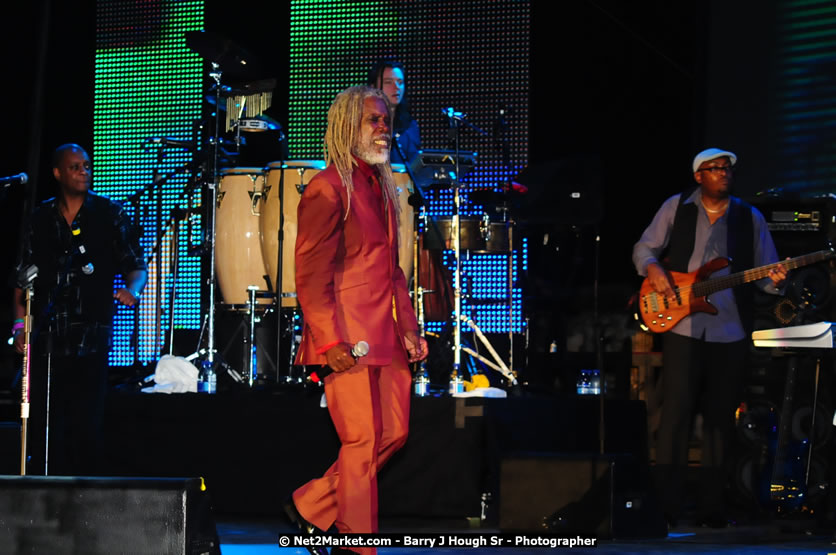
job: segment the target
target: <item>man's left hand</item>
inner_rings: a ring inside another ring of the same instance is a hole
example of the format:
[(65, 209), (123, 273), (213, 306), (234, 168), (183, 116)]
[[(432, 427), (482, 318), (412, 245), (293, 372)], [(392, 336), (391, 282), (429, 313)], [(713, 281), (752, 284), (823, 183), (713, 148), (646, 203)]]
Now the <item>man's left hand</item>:
[(114, 293), (113, 297), (117, 300), (124, 305), (131, 307), (135, 306), (138, 302), (138, 298), (127, 288), (121, 288)]
[(405, 333), (404, 338), (409, 357), (407, 362), (412, 363), (420, 361), (427, 357), (428, 353), (428, 348), (426, 340), (414, 331), (409, 331)]
[(768, 276), (772, 281), (776, 289), (781, 287), (786, 279), (787, 275), (787, 271), (782, 264), (778, 264), (775, 268), (771, 269), (768, 273)]

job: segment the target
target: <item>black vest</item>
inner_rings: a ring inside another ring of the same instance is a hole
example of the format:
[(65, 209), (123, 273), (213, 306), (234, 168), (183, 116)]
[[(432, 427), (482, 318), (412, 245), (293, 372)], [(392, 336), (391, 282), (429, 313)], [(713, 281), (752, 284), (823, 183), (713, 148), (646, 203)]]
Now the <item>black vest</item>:
[[(727, 252), (731, 262), (731, 272), (735, 273), (751, 269), (754, 265), (754, 230), (752, 220), (752, 206), (738, 198), (730, 196), (730, 202), (727, 214), (728, 219)], [(685, 203), (697, 188), (691, 188), (681, 194), (672, 229), (666, 255), (666, 266), (670, 271), (688, 272), (688, 263), (694, 249), (698, 208), (696, 203)], [(734, 295), (743, 327), (747, 335), (751, 333), (752, 327), (754, 296), (754, 282), (734, 288)]]

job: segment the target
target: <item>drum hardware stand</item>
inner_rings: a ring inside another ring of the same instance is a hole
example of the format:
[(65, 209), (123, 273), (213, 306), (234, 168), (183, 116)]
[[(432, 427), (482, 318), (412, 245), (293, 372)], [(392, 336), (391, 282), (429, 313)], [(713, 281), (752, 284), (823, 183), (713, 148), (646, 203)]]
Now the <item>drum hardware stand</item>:
[(460, 206), (461, 202), (459, 176), (459, 153), (460, 149), (459, 138), (459, 123), (466, 117), (460, 112), (455, 112), (452, 107), (442, 111), (448, 118), (454, 141), (455, 157), (455, 178), (452, 183), (454, 192), (453, 214), (452, 219), (453, 248), (455, 261), (453, 286), (454, 292), (454, 323), (453, 327), (454, 341), (454, 356), (453, 369), (451, 375), (451, 381), (460, 378), (461, 356), (461, 334), (460, 323), (462, 318), (461, 309), (461, 261), (460, 238)]
[[(400, 135), (396, 133), (392, 137), (393, 143), (404, 164), (405, 169), (413, 185), (413, 192), (409, 195), (408, 202), (414, 209), (413, 226), (413, 309), (418, 318), (418, 333), (420, 337), (425, 337), (425, 328), (423, 294), (428, 293), (433, 293), (433, 290), (421, 288), (419, 281), (419, 265), (420, 261), (419, 252), (419, 232), (421, 219), (427, 224), (429, 219), (426, 208), (427, 204), (426, 196), (416, 178), (411, 166), (406, 159), (402, 146), (399, 141)], [(429, 381), (426, 375), (426, 360), (413, 364), (413, 372), (418, 380), (426, 378), (426, 389), (422, 389), (424, 395), (427, 394)]]
[[(286, 333), (291, 339), (288, 355), (288, 376), (285, 382), (301, 384), (305, 383), (305, 376), (302, 374), (297, 374), (295, 378), (293, 377), (292, 370), (294, 367), (295, 356), (299, 345), (299, 338), (301, 338), (301, 331), (297, 331), (297, 321), (300, 312), (297, 307), (292, 307), (289, 312), (288, 319), (286, 326)], [(278, 325), (281, 325), (281, 313), (278, 316)]]
[[(284, 160), (280, 160), (280, 172), (277, 192), (279, 205), (278, 214), (278, 226), (277, 233), (278, 237), (276, 282), (274, 286), (274, 291), (276, 295), (276, 307), (277, 312), (276, 321), (276, 384), (282, 383), (281, 370), (282, 327), (282, 320), (281, 322), (283, 299), (283, 279), (284, 225), (284, 211), (285, 207), (284, 200)], [(285, 380), (285, 384), (291, 382), (291, 372), (293, 361), (291, 358), (288, 368), (288, 372)]]
[(20, 438), (20, 476), (26, 476), (28, 427), (30, 408), (30, 379), (31, 357), (31, 343), (32, 321), (31, 306), (34, 295), (34, 281), (38, 274), (38, 268), (33, 265), (22, 270), (18, 276), (18, 285), (23, 289), (25, 297), (24, 335), (24, 349), (21, 376), (21, 398), (20, 415), (21, 419)]
[(462, 347), (462, 350), (503, 375), (508, 381), (510, 386), (515, 386), (519, 384), (513, 371), (506, 366), (495, 350), (490, 342), (473, 320), (466, 316), (462, 316), (461, 321), (467, 324), (478, 338), (486, 347), (493, 358), (495, 363), (488, 360), (473, 350), (467, 347)]
[[(215, 292), (216, 284), (215, 272), (216, 254), (216, 210), (218, 198), (219, 176), (218, 163), (220, 143), (220, 110), (215, 110), (215, 124), (210, 187), (212, 196), (211, 204), (207, 212), (210, 216), (210, 260), (209, 283), (208, 341), (207, 350), (207, 358), (203, 366), (209, 366), (208, 370), (213, 372), (215, 364)], [(217, 63), (211, 62), (212, 70), (209, 75), (216, 83), (216, 106), (220, 106), (220, 89), (222, 72)]]
[[(497, 206), (497, 211), (502, 212), (502, 222), (506, 224), (508, 235), (507, 285), (508, 289), (508, 328), (509, 350), (509, 362), (508, 367), (513, 370), (514, 366), (514, 341), (513, 318), (513, 284), (514, 286), (513, 271), (514, 251), (513, 230), (516, 224), (513, 220), (508, 218), (509, 208), (506, 201), (502, 207)], [(488, 215), (486, 213), (484, 218), (486, 225), (486, 242), (490, 240), (491, 229)]]
[[(159, 256), (162, 240), (169, 229), (173, 228), (172, 248), (171, 252), (172, 264), (172, 291), (168, 306), (170, 324), (168, 354), (173, 354), (174, 307), (179, 255), (178, 249), (179, 241), (179, 221), (190, 215), (190, 211), (175, 206), (171, 211), (166, 229), (161, 228), (156, 238), (150, 257)], [(125, 202), (134, 205), (136, 214), (140, 211), (139, 199), (148, 191), (152, 191), (159, 186), (158, 201), (158, 210), (162, 215), (162, 186), (172, 178), (185, 171), (193, 172), (199, 161), (194, 159), (190, 162), (182, 165), (165, 175), (161, 175), (158, 168), (155, 168), (152, 182), (126, 198)], [(159, 262), (156, 279), (156, 285), (157, 303), (155, 329), (162, 330), (162, 264)], [(134, 345), (134, 363), (138, 364), (139, 348), (138, 342), (139, 324), (139, 310), (135, 310)], [(190, 193), (195, 183), (193, 179), (181, 193), (178, 201)], [(157, 157), (158, 165), (162, 162), (162, 153), (168, 144), (164, 142), (160, 142)], [(157, 351), (157, 343), (161, 338), (155, 338), (155, 351)], [(181, 148), (186, 148), (190, 145), (177, 145)], [(153, 139), (147, 139), (146, 145), (150, 143)], [(159, 348), (159, 352), (165, 349)]]
[[(216, 252), (216, 213), (218, 200), (219, 174), (218, 166), (221, 146), (220, 131), (220, 97), (222, 72), (218, 63), (212, 61), (209, 76), (215, 83), (215, 97), (214, 134), (211, 139), (212, 150), (211, 159), (211, 179), (206, 182), (211, 192), (211, 201), (206, 211), (206, 216), (209, 221), (209, 248), (210, 258), (208, 284), (209, 292), (208, 311), (206, 319), (207, 343), (207, 349), (200, 349), (198, 344), (198, 350), (185, 359), (191, 361), (202, 357), (200, 380), (204, 380), (204, 373), (207, 380), (212, 381), (209, 377), (215, 374), (218, 363), (215, 359), (217, 353), (215, 345), (215, 313), (216, 281), (215, 274)], [(209, 393), (214, 393), (210, 388)], [(201, 341), (203, 332), (201, 331)]]
[[(281, 353), (283, 329), (282, 322), (283, 299), (288, 298), (293, 298), (297, 295), (291, 292), (283, 293), (283, 274), (285, 206), (284, 195), (284, 173), (286, 169), (284, 160), (280, 160), (280, 171), (277, 191), (279, 204), (277, 237), (278, 241), (276, 273), (276, 283), (272, 288), (275, 293), (277, 312), (276, 343), (276, 384), (293, 382), (292, 369), (295, 358), (296, 343), (293, 337), (294, 333), (293, 324), (298, 308), (294, 307), (289, 326), (291, 333), (290, 357), (288, 363), (288, 373), (282, 380), (281, 365), (282, 358)], [(304, 173), (309, 168), (299, 167), (295, 170), (299, 173), (300, 181), (297, 189), (301, 196), (305, 186), (303, 179)], [(270, 276), (265, 276), (269, 287), (270, 287)], [(267, 196), (267, 189), (263, 195)]]
[(460, 377), (461, 357), (461, 332), (460, 323), (462, 319), (461, 308), (461, 282), (460, 213), (461, 208), (460, 179), (460, 124), (464, 124), (482, 134), (487, 135), (485, 131), (465, 121), (466, 115), (461, 112), (457, 112), (452, 107), (440, 110), (448, 119), (450, 127), (450, 133), (453, 139), (455, 156), (455, 174), (452, 184), (454, 192), (454, 201), (452, 222), (453, 248), (455, 260), (454, 279), (454, 361), (451, 377), (456, 378)]
[(248, 299), (247, 302), (247, 317), (248, 330), (244, 342), (244, 369), (246, 376), (245, 380), (250, 388), (253, 388), (254, 381), (257, 376), (258, 365), (257, 346), (255, 332), (256, 324), (261, 322), (261, 317), (257, 317), (258, 298), (276, 298), (273, 292), (260, 290), (255, 286), (247, 286)]
[(603, 350), (603, 342), (600, 319), (599, 308), (599, 285), (600, 263), (600, 234), (596, 224), (595, 233), (595, 261), (593, 289), (594, 303), (593, 303), (595, 339), (596, 362), (602, 381), (602, 387), (599, 396), (599, 454), (605, 455), (605, 417), (604, 388), (606, 384), (606, 380), (604, 371)]
[[(503, 220), (506, 224), (508, 231), (508, 318), (509, 360), (509, 367), (513, 372), (514, 366), (514, 338), (513, 315), (513, 285), (514, 237), (513, 233), (515, 222), (509, 218), (510, 208), (508, 202), (512, 189), (509, 178), (508, 189), (508, 195), (504, 197), (503, 207), (497, 209), (502, 212)], [(503, 162), (510, 175), (512, 174), (510, 142), (509, 137), (510, 127), (506, 118), (508, 110), (507, 105), (501, 104), (498, 110), (496, 119), (494, 123), (494, 137), (501, 153)]]

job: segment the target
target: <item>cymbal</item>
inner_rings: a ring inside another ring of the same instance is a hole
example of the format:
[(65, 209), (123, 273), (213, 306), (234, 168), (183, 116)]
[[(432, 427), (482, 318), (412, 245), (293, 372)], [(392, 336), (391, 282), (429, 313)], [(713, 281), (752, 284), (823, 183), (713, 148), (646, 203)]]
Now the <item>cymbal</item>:
[(202, 57), (205, 61), (217, 63), (225, 78), (248, 80), (256, 79), (262, 75), (261, 67), (257, 59), (248, 51), (231, 40), (217, 33), (205, 31), (189, 31), (184, 34), (188, 48)]
[[(225, 98), (240, 96), (250, 96), (267, 93), (272, 93), (276, 87), (278, 81), (274, 78), (263, 79), (247, 83), (237, 84), (232, 86), (224, 85), (220, 86), (220, 97)], [(217, 84), (212, 84), (207, 91), (210, 96), (214, 97), (218, 88)]]

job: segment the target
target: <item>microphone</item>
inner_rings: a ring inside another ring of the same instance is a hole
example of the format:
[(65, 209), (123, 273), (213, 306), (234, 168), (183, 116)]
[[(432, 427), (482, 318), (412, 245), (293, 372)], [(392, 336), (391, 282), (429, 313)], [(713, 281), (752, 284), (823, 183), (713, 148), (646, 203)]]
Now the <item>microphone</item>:
[(151, 137), (147, 139), (143, 143), (146, 147), (149, 145), (157, 145), (172, 146), (184, 148), (194, 148), (195, 144), (193, 141), (185, 139), (179, 139), (172, 137)]
[(24, 184), (28, 183), (28, 175), (23, 172), (12, 176), (4, 177), (0, 178), (0, 184), (3, 188), (7, 188), (12, 185), (17, 183)]
[(468, 116), (459, 111), (455, 111), (453, 107), (441, 108), (441, 113), (448, 117), (450, 119), (459, 121), (464, 119)]
[[(333, 369), (326, 365), (319, 371), (311, 372), (307, 380), (314, 383), (324, 382), (325, 377), (333, 373)], [(356, 359), (360, 358), (368, 354), (369, 350), (368, 342), (360, 340), (351, 348), (351, 355)]]

